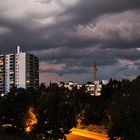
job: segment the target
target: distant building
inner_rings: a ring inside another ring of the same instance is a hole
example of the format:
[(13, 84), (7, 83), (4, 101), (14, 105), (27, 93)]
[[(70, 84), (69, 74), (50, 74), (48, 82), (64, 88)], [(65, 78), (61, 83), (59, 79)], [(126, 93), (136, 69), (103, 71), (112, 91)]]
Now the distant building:
[(85, 85), (87, 92), (88, 92), (93, 96), (100, 96), (101, 94), (102, 84), (97, 82), (98, 83), (91, 84), (87, 84)]
[[(18, 45), (17, 49), (17, 53), (13, 54), (0, 55), (0, 92), (4, 92), (5, 93), (9, 92), (9, 91), (12, 86), (16, 86), (18, 88), (26, 88), (33, 87), (34, 89), (38, 89), (39, 87), (39, 61), (37, 57), (31, 54), (23, 52), (20, 51), (20, 47)], [(3, 82), (2, 80), (3, 78)]]
[(71, 81), (69, 83), (65, 84), (64, 83), (64, 87), (69, 89), (72, 90), (75, 86), (78, 90), (79, 89), (83, 86), (81, 84), (75, 83)]
[(81, 87), (85, 86), (86, 92), (90, 93), (92, 96), (100, 96), (101, 94), (102, 85), (104, 85), (108, 84), (108, 80), (104, 80), (100, 81), (96, 81), (93, 83), (89, 83), (81, 85), (83, 84), (80, 84), (73, 82), (72, 81), (65, 84), (64, 82), (59, 82), (58, 85), (60, 87), (65, 86), (63, 87), (67, 88), (71, 90), (75, 87), (78, 89), (83, 88)]

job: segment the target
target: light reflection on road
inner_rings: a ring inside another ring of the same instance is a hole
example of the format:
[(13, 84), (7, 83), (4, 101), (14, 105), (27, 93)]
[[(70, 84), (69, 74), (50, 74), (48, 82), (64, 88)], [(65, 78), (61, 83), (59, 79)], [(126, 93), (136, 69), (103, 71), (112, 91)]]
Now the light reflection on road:
[(67, 136), (67, 140), (96, 140), (96, 139), (84, 137), (72, 134), (70, 134)]
[(105, 134), (101, 134), (93, 132), (92, 132), (85, 130), (73, 128), (72, 131), (72, 133), (67, 136), (67, 140), (108, 140), (107, 135)]

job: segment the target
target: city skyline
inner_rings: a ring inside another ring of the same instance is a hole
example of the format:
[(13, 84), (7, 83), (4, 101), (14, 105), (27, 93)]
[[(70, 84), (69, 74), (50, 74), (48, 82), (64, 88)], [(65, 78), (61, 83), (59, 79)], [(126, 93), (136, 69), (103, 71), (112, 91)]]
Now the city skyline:
[(44, 83), (63, 81), (65, 82), (70, 81), (80, 82), (84, 83), (88, 81), (93, 81), (93, 64), (96, 59), (97, 66), (97, 80), (108, 79), (112, 78), (115, 79), (129, 78), (131, 79), (140, 74), (140, 4), (139, 0), (103, 0), (73, 0), (69, 1), (65, 0), (29, 0), (27, 5), (24, 0), (2, 0), (0, 7), (0, 54), (14, 53), (16, 50), (16, 46), (20, 45), (22, 51), (32, 53), (40, 59), (40, 82)]

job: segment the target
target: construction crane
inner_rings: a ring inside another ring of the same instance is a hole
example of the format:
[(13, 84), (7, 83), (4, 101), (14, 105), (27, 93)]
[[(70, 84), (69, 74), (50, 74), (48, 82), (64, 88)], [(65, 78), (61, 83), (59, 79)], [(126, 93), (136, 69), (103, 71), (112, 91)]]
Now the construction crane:
[(96, 80), (96, 73), (97, 69), (96, 60), (93, 65), (94, 78), (94, 84)]

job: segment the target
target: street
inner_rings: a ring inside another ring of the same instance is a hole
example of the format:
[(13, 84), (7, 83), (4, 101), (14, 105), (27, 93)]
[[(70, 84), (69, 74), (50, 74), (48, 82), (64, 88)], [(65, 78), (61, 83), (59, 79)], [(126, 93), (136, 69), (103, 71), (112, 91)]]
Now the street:
[(70, 134), (67, 136), (67, 140), (95, 140), (97, 139), (89, 138), (85, 137), (72, 134)]
[(107, 137), (107, 135), (105, 134), (101, 134), (93, 132), (92, 132), (85, 130), (73, 128), (72, 131), (72, 133), (68, 135), (67, 136), (67, 140), (108, 140)]

